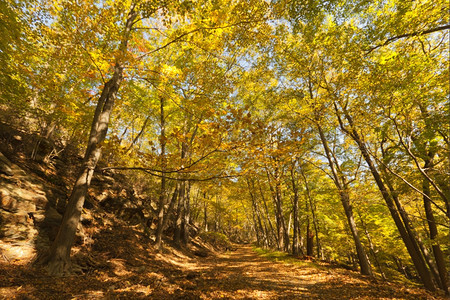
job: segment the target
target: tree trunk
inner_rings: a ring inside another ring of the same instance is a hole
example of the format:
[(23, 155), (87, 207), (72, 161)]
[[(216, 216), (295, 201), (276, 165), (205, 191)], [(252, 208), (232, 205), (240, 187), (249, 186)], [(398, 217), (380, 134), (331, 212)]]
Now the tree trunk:
[(190, 242), (190, 234), (189, 230), (190, 222), (190, 182), (186, 180), (185, 185), (185, 190), (186, 188), (185, 197), (183, 208), (184, 214), (183, 213), (182, 232), (182, 241), (184, 245), (188, 245)]
[[(163, 233), (166, 228), (173, 211), (173, 209), (178, 198), (179, 184), (177, 183), (172, 194), (171, 201), (170, 199), (169, 205), (166, 211), (162, 213), (163, 218), (162, 219), (161, 228), (158, 227), (156, 232), (156, 244), (155, 248), (159, 250), (162, 248), (162, 237)], [(159, 227), (159, 218), (158, 220), (158, 225)], [(159, 245), (158, 243), (159, 240)]]
[(360, 239), (355, 220), (354, 221), (353, 211), (352, 207), (348, 198), (348, 194), (344, 192), (341, 196), (341, 201), (343, 205), (344, 209), (352, 236), (355, 243), (356, 250), (359, 263), (360, 269), (361, 274), (366, 275), (372, 275), (372, 273), (369, 261)]
[(181, 246), (182, 225), (183, 215), (183, 210), (185, 198), (185, 183), (183, 180), (180, 184), (178, 199), (177, 213), (176, 214), (175, 227), (173, 239), (175, 245), (180, 246)]
[(165, 129), (165, 125), (164, 98), (160, 96), (160, 131), (161, 129), (160, 139), (161, 155), (160, 153), (161, 161), (161, 171), (162, 169), (161, 178), (161, 183), (158, 207), (158, 222), (156, 232), (156, 242), (155, 246), (157, 249), (161, 249), (161, 243), (163, 228), (164, 212), (164, 208), (166, 200), (166, 186), (165, 188), (166, 181), (166, 177), (164, 172), (166, 168), (166, 159), (165, 154), (166, 156), (165, 150), (166, 144)]
[[(277, 245), (278, 245), (278, 241), (277, 236), (274, 229), (270, 216), (268, 208), (266, 199), (264, 195), (260, 181), (258, 179), (258, 183), (260, 194), (261, 194), (261, 198), (263, 201), (265, 212), (267, 222), (268, 222), (272, 238), (273, 238), (272, 241)], [(270, 244), (273, 245), (273, 243)]]
[[(70, 258), (70, 253), (74, 240), (88, 188), (90, 185), (94, 170), (101, 155), (101, 145), (105, 138), (107, 133), (110, 116), (112, 111), (118, 90), (122, 81), (123, 67), (117, 59), (112, 77), (105, 85), (98, 101), (93, 120), (85, 154), (82, 166), (70, 196), (62, 222), (57, 235), (52, 245), (49, 250), (48, 256), (42, 259), (41, 264), (47, 264), (50, 275), (61, 275), (71, 273), (72, 269)], [(128, 15), (125, 27), (124, 36), (119, 49), (122, 54), (126, 52), (127, 45), (134, 20), (137, 15), (133, 5)]]
[(311, 211), (313, 223), (316, 239), (316, 248), (317, 258), (320, 259), (321, 257), (321, 253), (320, 249), (321, 249), (320, 241), (318, 233), (319, 233), (318, 226), (318, 222), (316, 217), (315, 208), (307, 180), (306, 176), (304, 172), (303, 168), (300, 168), (301, 172), (300, 172), (304, 180), (307, 200), (309, 202), (309, 206)]
[(354, 127), (353, 120), (349, 114), (345, 112), (345, 117), (349, 123), (350, 129), (347, 129), (344, 125), (338, 111), (336, 103), (335, 104), (336, 114), (338, 118), (341, 129), (348, 134), (357, 144), (370, 170), (386, 204), (403, 240), (417, 271), (425, 288), (431, 291), (435, 291), (435, 286), (432, 280), (432, 277), (420, 252), (417, 251), (417, 247), (415, 239), (410, 235), (400, 217), (395, 205), (391, 194), (387, 189), (381, 177), (379, 172), (373, 163), (365, 143), (361, 138), (359, 134)]
[(250, 181), (247, 177), (247, 185), (249, 189), (250, 198), (251, 198), (254, 215), (255, 232), (257, 237), (259, 247), (264, 245), (260, 242), (267, 240), (267, 234), (263, 225), (261, 219), (259, 208), (256, 199), (254, 191), (255, 187), (254, 186), (254, 181), (252, 180), (250, 185)]
[(260, 232), (261, 232), (258, 227), (258, 223), (257, 222), (255, 206), (252, 203), (252, 213), (253, 225), (255, 233), (255, 234), (257, 241), (257, 245), (260, 246), (262, 245), (262, 240)]
[(299, 225), (298, 204), (298, 199), (299, 201), (298, 193), (298, 189), (294, 174), (294, 165), (291, 171), (291, 177), (293, 193), (293, 236), (292, 249), (292, 253), (294, 256), (298, 256), (300, 254), (301, 250), (299, 244)]
[(205, 199), (204, 206), (204, 231), (207, 232), (208, 232), (208, 225), (207, 210), (207, 204)]
[(361, 274), (366, 275), (372, 275), (370, 264), (366, 253), (360, 239), (350, 203), (350, 199), (348, 191), (348, 185), (343, 173), (339, 167), (339, 165), (336, 160), (329, 146), (322, 128), (316, 120), (316, 125), (318, 129), (322, 144), (324, 148), (327, 159), (332, 172), (333, 180), (337, 189), (338, 189), (340, 198), (346, 215), (348, 224), (354, 241), (357, 254), (359, 262)]
[(410, 236), (413, 242), (413, 245), (417, 252), (422, 254), (422, 256), (429, 268), (431, 273), (435, 279), (439, 286), (441, 286), (440, 282), (440, 278), (438, 274), (437, 268), (431, 258), (430, 254), (428, 250), (422, 242), (413, 225), (407, 213), (401, 204), (397, 194), (393, 186), (387, 173), (383, 169), (384, 175), (384, 179), (387, 186), (391, 192), (392, 198), (399, 212), (409, 236)]
[(284, 241), (283, 237), (282, 226), (282, 217), (281, 206), (279, 202), (278, 201), (277, 195), (273, 186), (271, 182), (270, 181), (270, 175), (268, 171), (267, 172), (268, 182), (269, 188), (271, 192), (273, 203), (275, 207), (275, 214), (277, 234), (277, 239), (276, 237), (277, 243), (277, 248), (278, 250), (282, 250), (283, 246), (283, 241)]
[(41, 144), (43, 140), (47, 141), (52, 138), (50, 137), (52, 136), (57, 125), (56, 121), (52, 120), (49, 124), (46, 125), (45, 129), (41, 130), (41, 132), (40, 136), (38, 136), (33, 148), (31, 155), (31, 160), (36, 160), (39, 150)]
[[(428, 250), (422, 242), (413, 225), (407, 213), (402, 206), (398, 197), (398, 194), (393, 185), (390, 177), (386, 169), (385, 164), (383, 164), (381, 168), (382, 173), (384, 181), (387, 187), (391, 193), (392, 198), (402, 219), (405, 226), (406, 230), (411, 238), (414, 247), (417, 252), (422, 254), (430, 270), (430, 271), (439, 287), (443, 288), (442, 287), (439, 274), (436, 266), (434, 263)], [(386, 159), (386, 154), (382, 146), (381, 148), (383, 159)]]
[(366, 236), (367, 240), (368, 240), (370, 252), (374, 258), (376, 266), (377, 266), (381, 275), (383, 280), (387, 280), (387, 279), (379, 261), (378, 256), (376, 253), (374, 244), (373, 243), (369, 233), (367, 229), (367, 227), (363, 219), (362, 218), (361, 214), (359, 214), (359, 217), (361, 221), (362, 227)]
[(272, 193), (273, 199), (275, 203), (276, 213), (277, 226), (278, 244), (278, 250), (284, 250), (285, 252), (289, 252), (290, 241), (289, 240), (289, 234), (287, 231), (286, 224), (284, 216), (282, 201), (281, 190), (280, 175), (280, 171), (278, 167), (275, 167), (273, 178), (274, 178), (274, 187), (270, 182), (270, 176), (268, 172), (269, 187)]
[[(424, 195), (423, 198), (426, 217), (429, 229), (429, 235), (431, 242), (432, 248), (436, 263), (439, 275), (440, 283), (441, 287), (447, 295), (449, 294), (448, 281), (444, 255), (437, 240), (438, 232), (434, 216), (431, 205), (430, 196), (431, 198), (430, 184), (427, 178), (424, 177), (422, 186)], [(425, 159), (424, 170), (428, 170), (431, 166), (432, 162), (431, 158), (430, 158), (426, 160)]]
[(168, 206), (167, 210), (164, 215), (162, 227), (162, 233), (167, 227), (167, 225), (171, 217), (172, 215), (173, 217), (173, 210), (178, 199), (179, 192), (180, 186), (178, 182), (175, 186), (171, 199)]
[(310, 219), (308, 215), (306, 226), (306, 255), (309, 256), (313, 256), (314, 242), (314, 235), (312, 231), (310, 229)]

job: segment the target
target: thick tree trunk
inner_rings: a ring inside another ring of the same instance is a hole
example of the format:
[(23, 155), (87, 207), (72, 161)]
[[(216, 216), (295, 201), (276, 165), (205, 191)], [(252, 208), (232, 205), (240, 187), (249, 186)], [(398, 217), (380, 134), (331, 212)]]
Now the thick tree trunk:
[(162, 225), (161, 235), (160, 240), (162, 240), (162, 234), (167, 227), (168, 222), (171, 216), (172, 216), (173, 210), (178, 198), (179, 184), (177, 183), (172, 194), (171, 201), (170, 199), (169, 205), (166, 212), (162, 215), (164, 215)]
[(355, 220), (354, 221), (353, 211), (352, 207), (348, 198), (348, 194), (344, 192), (344, 195), (341, 195), (341, 199), (347, 219), (352, 236), (355, 243), (356, 250), (359, 263), (361, 270), (360, 269), (361, 274), (366, 275), (372, 275), (372, 273), (369, 261), (360, 239)]
[[(179, 199), (183, 201), (180, 202), (181, 208), (179, 217), (181, 223), (179, 223), (177, 219), (176, 228), (176, 235), (177, 233), (176, 242), (177, 245), (181, 245), (181, 243), (185, 245), (189, 243), (189, 229), (190, 197), (190, 185), (188, 181), (184, 181), (182, 184), (183, 193), (181, 198), (181, 194)], [(181, 144), (181, 149), (180, 156), (182, 163), (181, 168), (184, 168), (184, 164), (185, 160), (189, 157), (189, 150), (188, 143), (184, 140)], [(183, 124), (183, 132), (186, 137), (188, 133), (189, 119), (185, 117)]]
[(163, 233), (166, 228), (173, 211), (173, 209), (178, 198), (179, 184), (177, 183), (172, 194), (172, 196), (168, 206), (167, 211), (160, 213), (159, 216), (162, 215), (162, 221), (160, 225), (159, 223), (160, 219), (158, 219), (158, 226), (156, 232), (156, 243), (155, 248), (159, 250), (163, 249), (162, 248), (162, 237)]
[(257, 219), (256, 216), (256, 210), (254, 205), (252, 203), (252, 213), (253, 225), (255, 233), (256, 238), (257, 240), (257, 244), (258, 246), (262, 246), (262, 242), (263, 238), (261, 236), (261, 231), (258, 225)]
[[(381, 168), (382, 173), (384, 181), (391, 194), (393, 200), (402, 219), (405, 226), (406, 230), (411, 238), (415, 249), (417, 252), (422, 254), (438, 286), (442, 288), (442, 286), (436, 265), (432, 259), (430, 254), (428, 250), (422, 242), (413, 225), (407, 213), (404, 209), (399, 200), (398, 195), (392, 183), (389, 175), (384, 164), (383, 164)], [(383, 159), (386, 159), (386, 154), (382, 146), (382, 151)]]
[[(101, 145), (105, 138), (107, 133), (110, 117), (119, 88), (122, 81), (123, 68), (120, 62), (117, 61), (114, 68), (114, 72), (111, 79), (105, 84), (97, 105), (84, 158), (82, 167), (70, 196), (62, 222), (55, 240), (50, 248), (48, 257), (42, 263), (47, 264), (50, 275), (59, 275), (71, 273), (70, 253), (74, 240), (88, 188), (90, 185), (94, 170), (101, 155)], [(134, 4), (132, 5), (126, 21), (123, 39), (119, 49), (122, 54), (126, 52), (127, 44), (134, 21), (137, 15)]]
[(280, 171), (278, 167), (275, 167), (273, 176), (274, 180), (273, 186), (270, 182), (270, 175), (268, 171), (267, 174), (269, 182), (269, 186), (271, 191), (275, 206), (275, 211), (277, 224), (278, 250), (284, 250), (285, 252), (289, 252), (290, 241), (289, 240), (289, 234), (287, 231), (286, 224), (284, 216), (282, 201), (281, 190), (280, 175)]
[(288, 229), (287, 231), (286, 223), (283, 210), (281, 192), (281, 187), (279, 182), (277, 182), (275, 188), (276, 188), (277, 206), (277, 213), (279, 218), (280, 218), (283, 237), (283, 241), (284, 241), (283, 245), (284, 249), (285, 252), (289, 252), (290, 243), (289, 234)]
[(82, 209), (89, 186), (96, 166), (101, 154), (101, 145), (106, 135), (110, 116), (118, 89), (120, 85), (122, 73), (122, 67), (117, 63), (113, 77), (106, 83), (99, 101), (94, 118), (81, 172), (79, 174), (69, 199), (61, 225), (55, 240), (50, 248), (48, 264), (48, 270), (51, 275), (58, 275), (70, 273), (70, 251), (73, 244)]
[(401, 204), (397, 194), (390, 180), (389, 176), (387, 176), (387, 172), (383, 169), (384, 175), (384, 180), (387, 186), (391, 192), (392, 198), (399, 212), (404, 224), (407, 231), (413, 242), (413, 245), (417, 252), (422, 254), (424, 259), (427, 264), (429, 268), (431, 273), (435, 279), (436, 283), (440, 286), (440, 279), (436, 265), (434, 263), (428, 250), (422, 242), (413, 225), (407, 213)]

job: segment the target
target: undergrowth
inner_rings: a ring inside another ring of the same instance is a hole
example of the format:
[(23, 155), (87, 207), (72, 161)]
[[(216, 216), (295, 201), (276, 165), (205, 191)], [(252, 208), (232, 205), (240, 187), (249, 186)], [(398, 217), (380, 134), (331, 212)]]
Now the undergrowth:
[(324, 269), (324, 267), (317, 263), (309, 260), (302, 260), (289, 254), (284, 252), (271, 250), (258, 247), (253, 247), (253, 251), (259, 255), (273, 261), (286, 263), (287, 264), (292, 264), (303, 267), (310, 267), (320, 269)]

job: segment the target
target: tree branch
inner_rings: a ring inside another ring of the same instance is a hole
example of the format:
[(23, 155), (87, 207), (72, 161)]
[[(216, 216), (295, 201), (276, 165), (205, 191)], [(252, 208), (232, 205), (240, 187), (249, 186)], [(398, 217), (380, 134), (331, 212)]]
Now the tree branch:
[(419, 36), (436, 32), (450, 29), (450, 24), (445, 25), (433, 28), (423, 31), (417, 31), (415, 32), (398, 35), (387, 39), (385, 42), (375, 46), (367, 50), (366, 55), (370, 54), (373, 51), (377, 49), (387, 45), (399, 39), (416, 36)]
[(186, 36), (187, 36), (196, 32), (204, 30), (209, 30), (224, 29), (244, 24), (248, 24), (257, 22), (261, 22), (259, 21), (242, 21), (240, 22), (231, 24), (223, 26), (209, 27), (202, 27), (196, 28), (192, 30), (181, 34), (165, 44), (153, 50), (143, 54), (136, 58), (139, 59), (159, 51), (166, 48), (172, 44), (177, 42), (179, 41)]
[[(199, 163), (201, 161), (205, 159), (209, 156), (216, 152), (225, 152), (222, 150), (220, 150), (217, 148), (207, 153), (189, 165), (175, 170), (161, 170), (143, 167), (123, 167), (119, 166), (115, 167), (114, 166), (110, 167), (105, 167), (100, 169), (101, 171), (110, 170), (138, 170), (146, 172), (155, 172), (163, 174), (176, 173), (178, 173), (188, 169)], [(187, 171), (189, 172), (184, 172), (187, 173), (193, 173), (193, 171)]]

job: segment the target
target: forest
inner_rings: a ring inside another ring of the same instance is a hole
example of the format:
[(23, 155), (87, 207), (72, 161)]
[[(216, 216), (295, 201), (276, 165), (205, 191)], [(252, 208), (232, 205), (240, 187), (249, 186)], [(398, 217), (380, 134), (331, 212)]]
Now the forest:
[[(294, 259), (304, 266), (351, 269), (353, 275), (389, 288), (389, 284), (411, 285), (423, 294), (399, 295), (396, 299), (432, 299), (449, 296), (450, 254), (450, 127), (449, 2), (444, 0), (322, 0), (0, 0), (0, 254), (0, 298), (54, 299), (37, 291), (49, 282), (64, 284), (64, 278), (81, 274), (94, 278), (126, 252), (136, 260), (136, 269), (148, 280), (141, 265), (157, 265), (177, 282), (166, 261), (148, 261), (149, 257), (170, 257), (180, 252), (179, 261), (203, 260), (214, 266), (211, 256), (229, 255), (221, 264), (238, 264), (239, 257), (280, 261)], [(210, 274), (182, 271), (188, 284), (171, 293), (164, 280), (150, 282), (151, 292), (117, 290), (121, 284), (105, 287), (99, 298), (198, 299), (300, 299), (301, 292), (289, 294), (277, 282), (270, 294), (240, 293), (196, 292), (207, 287), (201, 276), (214, 278), (216, 270)], [(83, 299), (94, 295), (93, 288), (77, 295), (73, 290), (56, 299)], [(316, 286), (307, 299), (335, 299)], [(373, 291), (362, 299), (376, 299), (377, 293), (387, 299), (389, 292)], [(264, 276), (275, 277), (287, 267), (281, 265)], [(166, 286), (165, 295), (156, 290)]]

